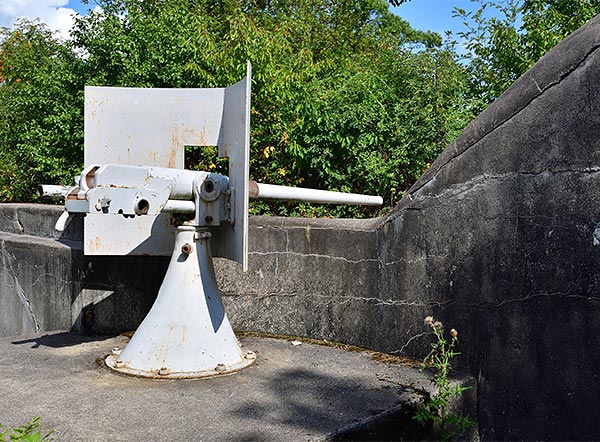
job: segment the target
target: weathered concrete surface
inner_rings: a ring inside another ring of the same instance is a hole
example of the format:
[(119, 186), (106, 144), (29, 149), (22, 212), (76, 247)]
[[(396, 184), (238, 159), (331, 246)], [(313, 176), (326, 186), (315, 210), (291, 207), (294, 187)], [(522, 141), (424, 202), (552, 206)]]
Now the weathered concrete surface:
[(1, 264), (0, 269), (0, 336), (7, 336), (53, 329), (71, 327), (71, 277), (72, 269), (71, 250), (68, 246), (46, 239), (28, 236), (3, 233), (0, 237)]
[(83, 237), (83, 223), (79, 221), (68, 222), (65, 231), (61, 233), (56, 231), (54, 228), (57, 218), (64, 210), (64, 206), (56, 206), (37, 204), (15, 204), (4, 204), (0, 205), (0, 231), (22, 235), (49, 238), (60, 239), (66, 241), (82, 241)]
[[(593, 349), (600, 343), (600, 247), (594, 244), (594, 233), (600, 218), (600, 21), (597, 17), (553, 50), (470, 125), (437, 160), (385, 222), (381, 250), (388, 271), (406, 276), (387, 277), (389, 294), (401, 294), (434, 303), (433, 313), (461, 329), (462, 365), (479, 377), (479, 416), (482, 439), (597, 440), (600, 424), (589, 412), (600, 408), (598, 369), (600, 358)], [(420, 324), (416, 321), (402, 326), (411, 335), (419, 334)], [(418, 348), (408, 345), (409, 354), (416, 354)]]
[(79, 331), (107, 332), (132, 330), (136, 328), (149, 310), (157, 294), (168, 264), (168, 258), (158, 257), (87, 257), (83, 255), (81, 218), (72, 220), (64, 233), (60, 234), (54, 230), (54, 224), (64, 208), (56, 206), (17, 204), (0, 204), (0, 248), (3, 263), (0, 267), (0, 336), (14, 336), (25, 333), (72, 328)]
[(242, 441), (323, 440), (360, 428), (372, 420), (397, 418), (430, 387), (427, 375), (413, 367), (389, 365), (373, 361), (368, 354), (308, 344), (293, 347), (288, 341), (260, 338), (243, 338), (244, 347), (256, 350), (258, 357), (254, 365), (234, 375), (194, 381), (162, 381), (131, 378), (114, 374), (95, 362), (116, 347), (123, 347), (127, 338), (73, 335), (68, 332), (0, 339), (0, 393), (3, 405), (0, 414), (0, 422), (12, 428), (40, 414), (45, 429), (55, 429), (56, 440), (73, 441)]
[[(250, 276), (232, 275), (231, 269), (219, 274), (232, 314), (243, 326), (340, 340), (398, 354), (421, 355), (428, 350), (421, 319), (430, 312), (460, 331), (462, 358), (459, 365), (479, 378), (479, 427), (483, 440), (597, 440), (600, 427), (591, 410), (600, 410), (599, 355), (594, 350), (600, 343), (600, 246), (593, 233), (600, 230), (600, 20), (594, 19), (553, 50), (470, 125), (456, 141), (449, 146), (388, 217), (349, 228), (325, 219), (305, 226), (278, 220), (259, 220), (264, 233), (253, 242)], [(273, 244), (263, 237), (268, 232), (270, 238), (280, 238)]]
[(378, 322), (377, 313), (383, 311), (385, 302), (379, 294), (381, 271), (376, 228), (378, 220), (329, 220), (325, 219), (299, 220), (280, 218), (253, 218), (250, 225), (249, 270), (247, 274), (241, 273), (237, 264), (220, 259), (217, 266), (217, 279), (230, 316), (238, 329), (298, 335), (370, 346), (381, 336), (389, 340), (388, 331), (373, 326)]
[(344, 341), (399, 354), (422, 355), (427, 349), (421, 320), (430, 312), (460, 331), (462, 358), (459, 365), (479, 378), (479, 427), (483, 440), (597, 440), (600, 426), (592, 410), (600, 410), (599, 355), (594, 350), (600, 343), (600, 244), (600, 173), (600, 18), (594, 19), (553, 50), (470, 125), (456, 141), (450, 145), (387, 218), (347, 228), (334, 221), (323, 220), (302, 226), (285, 221), (260, 220), (264, 230), (280, 240), (273, 245), (259, 235), (252, 249), (252, 276), (244, 277), (224, 271), (221, 283), (236, 319), (246, 315), (241, 324), (272, 330), (292, 329), (294, 333)]

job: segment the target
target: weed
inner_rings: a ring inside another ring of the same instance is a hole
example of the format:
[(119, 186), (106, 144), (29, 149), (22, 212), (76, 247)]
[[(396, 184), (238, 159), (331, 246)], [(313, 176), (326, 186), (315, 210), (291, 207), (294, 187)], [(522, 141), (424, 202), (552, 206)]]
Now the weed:
[(434, 320), (433, 316), (427, 316), (424, 321), (427, 326), (431, 328), (435, 338), (431, 345), (432, 349), (424, 360), (424, 367), (430, 368), (433, 372), (432, 384), (434, 385), (436, 392), (431, 394), (417, 410), (413, 418), (423, 424), (431, 423), (435, 432), (439, 433), (440, 438), (444, 441), (450, 440), (476, 424), (469, 417), (454, 413), (449, 409), (450, 399), (459, 396), (471, 387), (464, 387), (459, 384), (451, 384), (448, 377), (451, 366), (450, 362), (453, 357), (460, 354), (454, 350), (458, 340), (458, 333), (454, 328), (450, 332), (450, 341), (446, 339), (442, 322)]
[(8, 441), (13, 442), (50, 442), (54, 440), (51, 437), (54, 431), (51, 431), (44, 435), (42, 435), (42, 430), (39, 416), (36, 416), (29, 422), (12, 430), (8, 429), (2, 430), (2, 424), (0, 424), (0, 442), (6, 442), (6, 436), (9, 437)]

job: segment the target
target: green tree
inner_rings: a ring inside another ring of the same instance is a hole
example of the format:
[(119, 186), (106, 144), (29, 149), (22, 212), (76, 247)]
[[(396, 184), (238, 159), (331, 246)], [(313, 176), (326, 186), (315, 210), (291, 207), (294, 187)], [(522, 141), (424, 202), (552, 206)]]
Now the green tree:
[(44, 182), (70, 182), (81, 162), (83, 125), (82, 114), (83, 83), (77, 74), (81, 60), (60, 42), (56, 40), (46, 26), (41, 23), (19, 20), (12, 29), (0, 28), (0, 57), (2, 61), (0, 91), (0, 199), (4, 201), (32, 201), (38, 184)]
[[(74, 105), (64, 117), (76, 130), (71, 132), (71, 139), (55, 139), (70, 152), (61, 177), (81, 165), (81, 85), (148, 87), (221, 87), (237, 82), (245, 73), (246, 59), (253, 64), (251, 156), (251, 176), (258, 181), (384, 195), (387, 207), (393, 204), (470, 119), (464, 67), (457, 63), (452, 47), (442, 46), (439, 34), (414, 30), (407, 22), (390, 13), (386, 0), (99, 0), (102, 9), (77, 19), (71, 41), (59, 44), (46, 33), (39, 36), (60, 55), (49, 57), (56, 65), (52, 72), (39, 71), (40, 77), (74, 79), (64, 90), (64, 101)], [(374, 215), (373, 211), (350, 208), (316, 208), (301, 204), (275, 204), (254, 203), (253, 213), (308, 215)], [(214, 159), (214, 148), (190, 151), (188, 166), (224, 172), (223, 163)], [(41, 114), (51, 118), (59, 112), (48, 103)], [(49, 180), (48, 174), (34, 177)], [(15, 97), (25, 98), (25, 91)], [(53, 137), (51, 127), (46, 136)], [(23, 179), (30, 185), (33, 178)], [(26, 125), (24, 118), (17, 125)]]
[(479, 7), (472, 11), (457, 8), (454, 13), (463, 20), (466, 26), (465, 32), (459, 34), (466, 42), (471, 73), (472, 94), (478, 99), (477, 107), (480, 111), (503, 92), (548, 51), (567, 36), (600, 12), (600, 2), (596, 0), (505, 0), (497, 1), (473, 0)]

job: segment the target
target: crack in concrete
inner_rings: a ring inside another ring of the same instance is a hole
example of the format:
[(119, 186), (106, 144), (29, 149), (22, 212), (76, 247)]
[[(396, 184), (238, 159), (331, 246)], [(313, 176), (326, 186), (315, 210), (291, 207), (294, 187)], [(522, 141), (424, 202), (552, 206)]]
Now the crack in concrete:
[(7, 252), (5, 245), (5, 242), (2, 238), (0, 248), (2, 252), (4, 267), (7, 269), (8, 273), (13, 279), (15, 292), (20, 302), (23, 306), (27, 317), (34, 327), (37, 334), (41, 329), (34, 312), (33, 307), (25, 292), (19, 282), (16, 273), (13, 268), (13, 262), (17, 259)]
[(31, 323), (34, 325), (36, 333), (40, 331), (40, 326), (36, 318), (30, 301), (24, 291), (15, 275), (13, 274), (14, 281), (15, 285), (15, 291), (25, 309), (26, 314)]
[(261, 229), (270, 229), (274, 230), (279, 231), (283, 230), (287, 232), (291, 230), (308, 230), (306, 229), (314, 230), (327, 231), (344, 232), (357, 233), (355, 232), (366, 233), (373, 233), (377, 231), (377, 228), (370, 229), (364, 228), (346, 228), (339, 226), (328, 227), (320, 226), (304, 225), (300, 226), (296, 225), (285, 225), (285, 221), (282, 221), (280, 225), (255, 226), (251, 225), (250, 228)]
[[(467, 194), (471, 193), (491, 184), (492, 182), (514, 178), (522, 175), (527, 176), (537, 176), (547, 174), (557, 175), (560, 174), (600, 174), (600, 167), (587, 167), (589, 168), (577, 169), (545, 170), (535, 171), (520, 171), (495, 175), (491, 175), (483, 173), (459, 184), (454, 184), (446, 188), (439, 193), (434, 195), (413, 195), (410, 200), (418, 204), (433, 199), (438, 200), (439, 204), (443, 206), (449, 206), (455, 204), (452, 202), (445, 202), (440, 199), (445, 198), (460, 198)], [(406, 210), (425, 210), (432, 207), (423, 208), (419, 207), (407, 207)]]
[[(596, 301), (600, 302), (600, 297), (579, 295), (563, 292), (539, 292), (520, 297), (507, 299), (497, 302), (458, 302), (450, 300), (442, 301), (395, 300), (373, 297), (325, 295), (316, 293), (290, 292), (279, 291), (262, 293), (256, 292), (250, 292), (242, 293), (230, 291), (222, 291), (221, 295), (225, 297), (239, 298), (244, 297), (251, 297), (257, 299), (263, 299), (273, 297), (291, 297), (316, 298), (322, 301), (317, 303), (317, 305), (342, 305), (357, 301), (370, 303), (374, 306), (409, 307), (438, 307), (445, 308), (453, 306), (478, 307), (487, 307), (498, 308), (512, 303), (529, 301), (533, 299), (547, 297), (555, 297), (571, 299), (579, 299), (589, 301)], [(410, 342), (410, 339), (402, 348), (397, 351), (402, 351)], [(413, 340), (424, 334), (414, 335)]]
[[(413, 200), (414, 196), (422, 189), (431, 185), (440, 173), (450, 164), (459, 158), (465, 153), (477, 145), (488, 136), (501, 128), (523, 111), (534, 101), (542, 97), (544, 93), (560, 84), (574, 72), (584, 65), (591, 56), (600, 48), (600, 44), (596, 44), (583, 56), (579, 62), (561, 75), (559, 79), (550, 83), (542, 90), (513, 112), (500, 121), (491, 128), (481, 134), (467, 146), (459, 152), (455, 146), (456, 153), (438, 167), (431, 178), (425, 181), (406, 194), (405, 198)], [(401, 212), (407, 208), (398, 210), (396, 213), (391, 213), (385, 222), (393, 222), (397, 217), (401, 216)], [(455, 143), (451, 143), (449, 148)]]
[[(318, 254), (307, 254), (296, 252), (271, 251), (273, 252), (250, 252), (249, 255), (267, 256), (274, 255), (276, 259), (276, 267), (278, 266), (277, 257), (281, 255), (287, 255), (310, 258), (324, 258), (342, 261), (350, 264), (373, 263), (377, 264), (385, 274), (387, 267), (402, 264), (415, 264), (431, 260), (443, 260), (448, 258), (451, 254), (432, 254), (411, 258), (401, 258), (391, 261), (384, 261), (381, 257), (375, 258), (365, 258), (354, 260), (339, 256), (335, 256)], [(463, 260), (454, 260), (453, 263), (462, 264), (473, 259), (472, 257), (468, 257)], [(274, 273), (277, 274), (278, 272), (276, 268)], [(378, 248), (378, 254), (380, 251)]]
[(388, 353), (393, 354), (401, 354), (410, 344), (414, 340), (424, 336), (432, 334), (432, 332), (430, 332), (426, 331), (412, 336), (405, 342), (399, 350), (395, 350)]
[[(25, 231), (24, 226), (18, 217), (19, 211), (13, 208), (8, 215), (5, 211), (0, 212), (0, 216), (9, 221), (14, 227), (12, 228), (20, 234), (23, 234)], [(9, 231), (6, 233), (14, 233), (13, 231)]]
[(552, 297), (565, 298), (580, 299), (588, 301), (600, 301), (600, 297), (579, 295), (566, 292), (539, 292), (526, 295), (521, 297), (506, 299), (496, 303), (491, 302), (475, 303), (462, 302), (457, 304), (459, 305), (481, 307), (495, 307), (493, 308), (501, 307), (507, 304), (518, 302), (522, 302), (541, 297)]
[(592, 174), (600, 173), (600, 167), (588, 167), (580, 169), (565, 169), (553, 170), (547, 169), (536, 171), (521, 171), (517, 172), (518, 174), (529, 175), (540, 175), (547, 174), (554, 175), (571, 173)]
[(356, 260), (352, 260), (341, 256), (337, 256), (318, 254), (313, 253), (309, 254), (288, 251), (288, 244), (286, 244), (286, 251), (257, 252), (249, 252), (249, 255), (267, 256), (272, 255), (287, 255), (303, 257), (314, 258), (324, 258), (328, 259), (339, 260), (349, 263), (353, 264), (357, 264), (365, 262), (373, 262), (380, 263), (380, 260), (373, 258), (367, 258)]
[(430, 302), (417, 301), (385, 299), (374, 297), (346, 296), (326, 295), (314, 293), (296, 292), (285, 292), (281, 291), (261, 293), (257, 292), (248, 292), (242, 293), (231, 291), (221, 291), (221, 296), (233, 297), (237, 298), (244, 297), (251, 297), (257, 299), (261, 299), (273, 297), (307, 297), (318, 298), (327, 301), (318, 305), (329, 305), (333, 304), (342, 305), (355, 301), (371, 302), (375, 306), (411, 306), (422, 307), (443, 306), (452, 302), (450, 301), (439, 302), (437, 301), (428, 301)]
[[(383, 263), (385, 267), (389, 266), (401, 264), (414, 264), (425, 261), (431, 259), (439, 259), (443, 260), (448, 258), (450, 254), (440, 255), (431, 254), (427, 255), (414, 258), (400, 258), (396, 260)], [(459, 261), (454, 260), (453, 263), (463, 263), (467, 260)], [(469, 260), (473, 260), (470, 257)]]

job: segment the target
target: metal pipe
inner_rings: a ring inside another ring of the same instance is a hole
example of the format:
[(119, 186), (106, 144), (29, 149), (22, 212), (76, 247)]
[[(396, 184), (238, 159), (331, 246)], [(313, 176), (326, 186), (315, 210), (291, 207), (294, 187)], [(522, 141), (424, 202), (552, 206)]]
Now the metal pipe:
[(178, 213), (188, 213), (192, 214), (195, 213), (195, 205), (194, 201), (180, 200), (168, 200), (164, 206), (161, 212)]
[(43, 198), (56, 199), (64, 199), (69, 192), (73, 188), (71, 187), (56, 185), (39, 185), (38, 188), (38, 195)]
[(95, 164), (87, 166), (79, 177), (78, 182), (81, 191), (85, 192), (96, 186), (113, 187), (142, 187), (147, 184), (148, 178), (154, 178), (173, 182), (169, 198), (174, 199), (186, 200), (194, 198), (194, 190), (195, 180), (199, 178), (202, 180), (211, 175), (209, 172), (157, 167), (136, 166), (113, 164)]
[(289, 187), (259, 183), (251, 180), (249, 184), (250, 192), (250, 198), (257, 199), (272, 199), (292, 201), (298, 201), (331, 204), (350, 204), (357, 205), (378, 206), (383, 204), (383, 198), (379, 196), (375, 196), (337, 192), (314, 189)]
[(69, 212), (65, 211), (60, 215), (55, 225), (55, 230), (62, 233), (65, 230), (67, 222), (68, 221), (70, 216)]
[(209, 172), (157, 167), (147, 167), (148, 175), (155, 178), (164, 179), (169, 179), (173, 181), (173, 187), (170, 195), (170, 199), (175, 199), (182, 200), (193, 199), (193, 195), (194, 181), (198, 176), (206, 178), (209, 174)]

